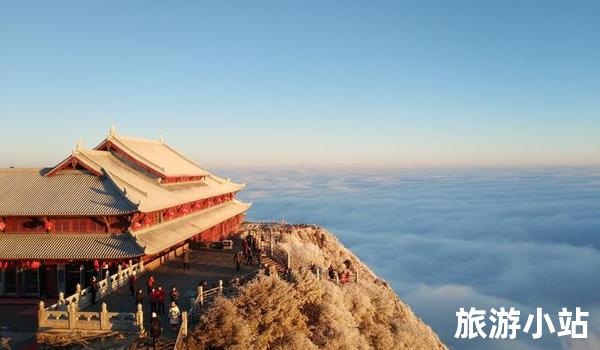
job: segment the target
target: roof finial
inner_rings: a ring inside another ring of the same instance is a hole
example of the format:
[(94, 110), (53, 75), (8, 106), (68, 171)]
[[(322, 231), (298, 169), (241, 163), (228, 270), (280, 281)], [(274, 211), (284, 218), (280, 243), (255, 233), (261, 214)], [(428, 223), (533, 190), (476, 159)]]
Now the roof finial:
[(160, 138), (160, 142), (163, 143), (164, 143), (164, 134), (161, 130)]
[(80, 151), (83, 147), (82, 139), (80, 138), (78, 139), (77, 140), (76, 145), (75, 152), (80, 152)]
[(109, 132), (109, 136), (114, 136), (116, 133), (116, 128), (114, 124), (113, 124), (110, 129)]

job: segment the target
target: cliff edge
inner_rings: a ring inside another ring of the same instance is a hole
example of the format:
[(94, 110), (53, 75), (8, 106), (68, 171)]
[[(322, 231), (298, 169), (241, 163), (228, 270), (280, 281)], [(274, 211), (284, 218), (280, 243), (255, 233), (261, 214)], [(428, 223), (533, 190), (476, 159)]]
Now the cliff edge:
[[(277, 236), (277, 248), (289, 251), (293, 277), (288, 281), (275, 276), (262, 275), (242, 287), (234, 298), (218, 298), (207, 312), (202, 316), (198, 326), (192, 331), (186, 342), (188, 349), (428, 349), (447, 349), (430, 327), (423, 323), (383, 280), (377, 276), (351, 252), (342, 245), (333, 234), (316, 225), (298, 225), (245, 223), (243, 227), (242, 236), (249, 234), (265, 237)], [(311, 267), (321, 267), (325, 273), (329, 265), (341, 272), (348, 264), (358, 277), (357, 281), (341, 285), (324, 279), (318, 279)]]

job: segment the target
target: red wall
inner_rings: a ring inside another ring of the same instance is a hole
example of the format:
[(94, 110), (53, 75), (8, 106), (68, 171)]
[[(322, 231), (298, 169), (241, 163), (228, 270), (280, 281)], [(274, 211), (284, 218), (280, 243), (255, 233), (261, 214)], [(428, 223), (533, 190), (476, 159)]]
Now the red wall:
[(186, 203), (159, 211), (148, 213), (137, 213), (133, 216), (131, 229), (134, 231), (160, 223), (159, 219), (162, 214), (162, 222), (164, 222), (181, 217), (233, 200), (236, 194), (232, 192), (192, 202)]
[[(234, 199), (235, 193), (228, 193), (184, 204), (159, 211), (147, 213), (136, 213), (129, 217), (123, 216), (111, 216), (107, 217), (110, 227), (110, 233), (119, 233), (124, 232), (130, 227), (133, 231), (152, 226), (158, 224), (162, 214), (162, 222), (164, 222), (216, 206)], [(51, 233), (106, 233), (106, 228), (103, 217), (47, 217), (53, 227)], [(4, 218), (0, 218), (6, 224), (5, 233), (45, 233), (46, 231), (42, 217), (8, 217)]]
[[(52, 233), (106, 233), (106, 227), (102, 218), (82, 217), (48, 217), (53, 225)], [(8, 217), (3, 219), (6, 225), (5, 233), (45, 233), (44, 220), (40, 217)], [(124, 232), (128, 225), (127, 219), (120, 217), (107, 217), (111, 228), (109, 232), (114, 233)]]
[(235, 233), (239, 228), (244, 219), (245, 215), (244, 214), (240, 214), (227, 220), (200, 233), (192, 238), (193, 241), (206, 243), (213, 242), (228, 239), (231, 235), (231, 233)]

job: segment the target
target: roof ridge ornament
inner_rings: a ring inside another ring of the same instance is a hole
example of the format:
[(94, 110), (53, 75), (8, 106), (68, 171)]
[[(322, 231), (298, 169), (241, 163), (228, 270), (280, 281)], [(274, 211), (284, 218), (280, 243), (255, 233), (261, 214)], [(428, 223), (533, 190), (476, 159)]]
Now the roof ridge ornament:
[(112, 137), (116, 135), (116, 128), (114, 124), (110, 127), (108, 135), (110, 137)]
[(164, 134), (161, 130), (160, 139), (160, 143), (163, 144), (165, 143), (164, 138)]
[(83, 142), (81, 138), (78, 138), (76, 142), (76, 146), (74, 152), (75, 153), (79, 153), (83, 148)]

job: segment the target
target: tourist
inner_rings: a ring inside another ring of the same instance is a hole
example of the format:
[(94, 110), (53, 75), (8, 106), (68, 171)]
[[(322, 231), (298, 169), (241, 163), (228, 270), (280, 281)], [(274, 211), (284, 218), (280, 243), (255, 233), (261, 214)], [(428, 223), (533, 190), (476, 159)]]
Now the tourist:
[(334, 268), (333, 265), (330, 265), (329, 269), (328, 267), (328, 271), (329, 279), (331, 280), (335, 280), (336, 278), (336, 273)]
[(184, 269), (189, 269), (190, 267), (190, 262), (189, 251), (186, 249), (184, 249), (183, 256), (183, 261)]
[(311, 267), (312, 272), (317, 276), (320, 278), (321, 275), (322, 277), (322, 269), (319, 265), (315, 264), (312, 264)]
[(147, 292), (149, 296), (150, 294), (152, 289), (153, 289), (155, 281), (154, 277), (151, 274), (150, 276), (147, 283)]
[(249, 254), (249, 248), (247, 240), (243, 239), (245, 240), (242, 240), (243, 252), (244, 258), (245, 256), (246, 260)]
[(259, 244), (256, 248), (256, 250), (257, 262), (260, 267), (261, 264), (261, 256), (262, 252), (260, 247)]
[(162, 286), (158, 286), (157, 293), (158, 299), (157, 303), (158, 309), (158, 314), (165, 314), (165, 303), (164, 305), (165, 299), (165, 292)]
[(243, 260), (243, 255), (242, 251), (239, 251), (234, 254), (234, 261), (236, 265), (236, 271), (240, 271), (241, 267), (241, 264)]
[(207, 285), (208, 285), (206, 280), (202, 279), (202, 281), (201, 279), (198, 285), (200, 288), (200, 286), (204, 288), (202, 289), (206, 289)]
[(152, 343), (153, 349), (156, 349), (156, 345), (158, 340), (160, 337), (162, 331), (162, 327), (156, 313), (152, 313), (152, 315), (150, 333), (152, 339)]
[(284, 274), (284, 279), (290, 282), (294, 282), (294, 280), (293, 273), (291, 268), (287, 268)]
[(156, 311), (157, 313), (158, 294), (156, 289), (154, 288), (153, 287), (150, 294), (150, 298), (151, 312), (155, 313)]
[(177, 306), (180, 297), (180, 293), (179, 292), (175, 286), (173, 286), (171, 291), (170, 294), (170, 299), (171, 303), (175, 303)]
[(249, 234), (246, 238), (248, 249), (249, 255), (251, 256), (255, 249), (255, 240), (253, 235)]
[(246, 261), (246, 265), (251, 265), (253, 263), (253, 259), (252, 250), (248, 249), (247, 255), (246, 256), (247, 260)]
[(340, 276), (340, 282), (343, 284), (347, 284), (345, 283), (351, 282), (352, 277), (352, 273), (351, 268), (352, 264), (351, 260), (347, 259), (344, 262), (345, 269), (342, 272)]
[(174, 301), (170, 303), (172, 304), (171, 305), (168, 316), (169, 318), (169, 322), (174, 331), (177, 331), (180, 319), (180, 311), (176, 303)]
[(135, 285), (137, 280), (135, 271), (133, 271), (129, 279), (129, 283), (130, 295), (133, 296), (134, 296), (135, 292)]
[(135, 299), (135, 305), (141, 304), (143, 305), (144, 296), (143, 294), (143, 290), (140, 288), (137, 293)]
[(91, 303), (92, 305), (96, 304), (96, 299), (98, 288), (98, 284), (96, 279), (97, 278), (93, 276), (91, 279), (90, 287), (91, 297)]

